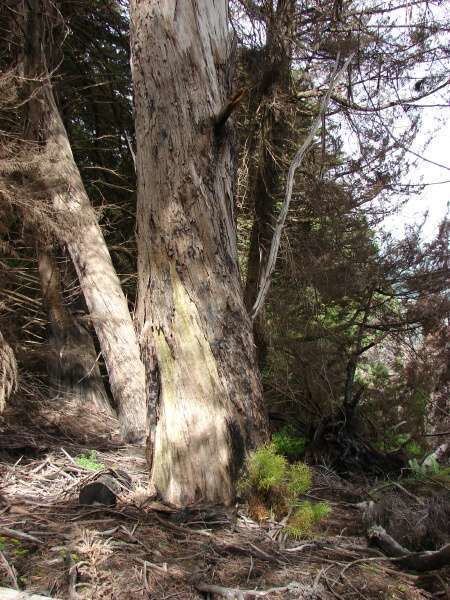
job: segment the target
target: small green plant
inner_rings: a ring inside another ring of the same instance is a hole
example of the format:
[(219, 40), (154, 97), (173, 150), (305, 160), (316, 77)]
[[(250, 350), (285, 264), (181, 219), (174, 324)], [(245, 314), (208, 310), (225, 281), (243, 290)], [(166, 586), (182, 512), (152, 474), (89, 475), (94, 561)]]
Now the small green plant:
[(246, 462), (246, 474), (239, 480), (238, 489), (248, 500), (250, 513), (258, 520), (263, 520), (271, 513), (277, 516), (285, 515), (287, 511), (291, 508), (301, 495), (306, 493), (312, 485), (312, 475), (311, 470), (306, 464), (299, 462), (290, 465), (285, 457), (278, 454), (276, 446), (272, 443), (264, 446), (251, 453)]
[(103, 463), (98, 461), (97, 454), (95, 450), (91, 450), (91, 451), (78, 455), (75, 459), (76, 464), (80, 467), (92, 471), (99, 471), (105, 468)]
[(420, 464), (416, 458), (414, 458), (408, 461), (408, 465), (414, 477), (421, 478), (429, 476), (438, 474), (440, 469), (440, 465), (434, 457), (430, 457), (426, 462), (421, 463)]
[(291, 460), (297, 460), (304, 454), (306, 443), (306, 438), (295, 435), (295, 430), (290, 426), (286, 426), (272, 436), (272, 442), (278, 454), (280, 454)]
[(300, 503), (298, 507), (286, 525), (285, 530), (291, 537), (298, 539), (311, 536), (315, 525), (327, 517), (328, 517), (331, 512), (331, 508), (328, 503), (325, 502), (313, 503), (309, 501), (305, 501)]
[(311, 488), (312, 480), (311, 469), (304, 463), (298, 462), (289, 467), (287, 474), (287, 488), (290, 496), (297, 497), (307, 492)]
[(420, 464), (416, 458), (409, 460), (408, 463), (409, 468), (414, 478), (419, 479), (427, 479), (442, 483), (446, 485), (450, 484), (450, 467), (447, 467), (440, 465), (434, 456), (429, 456), (422, 462)]
[(244, 480), (244, 486), (260, 492), (265, 492), (281, 486), (285, 479), (288, 465), (285, 458), (277, 454), (273, 445), (268, 444), (258, 449), (251, 454), (247, 462), (247, 476)]
[(421, 446), (414, 441), (409, 441), (404, 447), (405, 450), (409, 456), (413, 458), (417, 458), (423, 455), (425, 453), (424, 452)]
[(329, 502), (320, 502), (313, 504), (313, 510), (315, 518), (315, 521), (318, 522), (326, 518), (330, 515), (332, 511), (331, 506), (327, 503)]

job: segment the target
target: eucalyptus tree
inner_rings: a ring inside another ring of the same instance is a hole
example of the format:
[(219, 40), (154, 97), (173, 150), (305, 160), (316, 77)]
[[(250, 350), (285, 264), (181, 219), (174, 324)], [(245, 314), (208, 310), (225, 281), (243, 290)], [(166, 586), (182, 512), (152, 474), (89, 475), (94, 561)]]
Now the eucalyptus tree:
[(153, 456), (153, 481), (162, 496), (175, 504), (186, 504), (198, 500), (230, 503), (234, 496), (233, 483), (248, 449), (266, 438), (266, 424), (250, 319), (245, 307), (237, 259), (233, 187), (234, 167), (229, 117), (239, 98), (231, 90), (233, 63), (233, 46), (229, 28), (227, 0), (215, 2), (131, 2), (131, 41), (136, 120), (138, 195), (137, 218), (138, 244), (138, 293), (137, 314), (147, 377), (159, 382), (159, 396), (151, 398), (152, 418), (149, 453)]

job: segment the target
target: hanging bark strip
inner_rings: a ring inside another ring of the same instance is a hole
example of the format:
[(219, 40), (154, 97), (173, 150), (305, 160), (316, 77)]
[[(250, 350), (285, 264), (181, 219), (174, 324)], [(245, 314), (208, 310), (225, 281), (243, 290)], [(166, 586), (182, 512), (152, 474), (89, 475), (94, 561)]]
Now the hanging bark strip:
[(25, 78), (29, 83), (27, 103), (27, 138), (37, 142), (42, 153), (40, 164), (42, 182), (54, 209), (61, 242), (66, 244), (75, 267), (107, 367), (112, 391), (117, 407), (124, 439), (131, 442), (143, 442), (147, 432), (147, 415), (144, 368), (140, 358), (139, 346), (126, 300), (112, 262), (101, 230), (85, 189), (71, 150), (70, 143), (55, 100), (50, 76), (51, 66), (48, 62), (56, 53), (53, 33), (57, 26), (61, 27), (60, 16), (54, 3), (43, 0), (29, 0), (21, 5), (25, 25), (21, 66)]
[(293, 159), (288, 172), (284, 202), (276, 222), (272, 239), (267, 263), (261, 274), (259, 283), (257, 296), (251, 311), (252, 320), (256, 318), (263, 305), (269, 289), (273, 272), (275, 267), (283, 229), (288, 212), (292, 196), (295, 174), (302, 162), (304, 157), (309, 149), (322, 122), (322, 117), (325, 113), (332, 93), (353, 58), (352, 53), (345, 61), (342, 67), (339, 70), (339, 55), (336, 61), (336, 65), (329, 82), (327, 92), (323, 98), (320, 107), (319, 112), (305, 140)]
[(264, 439), (267, 430), (250, 320), (245, 309), (237, 260), (232, 187), (234, 175), (229, 116), (240, 97), (231, 95), (231, 44), (226, 0), (212, 2), (138, 1), (131, 2), (133, 75), (136, 115), (138, 194), (138, 268), (139, 282), (137, 315), (141, 330), (141, 342), (148, 378), (160, 377), (160, 393), (152, 418), (151, 446), (148, 451), (153, 457), (153, 482), (163, 498), (178, 506), (198, 501), (230, 503), (234, 497), (233, 482), (248, 449)]
[[(249, 203), (253, 211), (253, 218), (247, 262), (244, 298), (247, 309), (250, 313), (257, 296), (259, 279), (267, 263), (277, 212), (277, 202), (281, 189), (281, 172), (279, 161), (284, 152), (290, 138), (289, 120), (286, 115), (285, 103), (291, 92), (292, 74), (291, 64), (292, 60), (296, 6), (295, 0), (288, 0), (284, 2), (278, 2), (277, 6), (266, 20), (266, 42), (257, 69), (252, 70), (252, 80), (253, 88), (248, 110), (253, 121), (249, 138), (249, 167), (247, 188), (249, 197)], [(266, 365), (268, 346), (266, 336), (267, 329), (263, 313), (252, 321), (259, 366), (262, 371)]]

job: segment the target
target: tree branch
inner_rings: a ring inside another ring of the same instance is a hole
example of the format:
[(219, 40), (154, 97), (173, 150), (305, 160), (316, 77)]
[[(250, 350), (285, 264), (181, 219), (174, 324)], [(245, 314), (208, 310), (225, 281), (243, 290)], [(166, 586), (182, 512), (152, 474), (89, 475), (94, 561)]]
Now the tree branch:
[(403, 547), (385, 531), (383, 527), (375, 526), (369, 532), (369, 540), (375, 544), (388, 556), (394, 559), (396, 563), (400, 568), (422, 572), (426, 571), (439, 569), (450, 565), (450, 544), (444, 545), (441, 549), (434, 551), (417, 552), (415, 553), (409, 551)]
[(268, 259), (265, 268), (263, 269), (260, 277), (256, 299), (251, 311), (251, 318), (254, 320), (261, 309), (263, 305), (270, 286), (272, 276), (276, 263), (282, 232), (289, 209), (292, 196), (295, 174), (302, 162), (305, 155), (309, 149), (322, 122), (322, 118), (325, 113), (330, 100), (331, 95), (334, 89), (353, 58), (353, 53), (345, 61), (343, 65), (339, 70), (338, 66), (340, 57), (337, 58), (333, 72), (330, 78), (328, 89), (322, 100), (319, 112), (315, 119), (305, 140), (293, 159), (288, 172), (285, 197), (284, 202), (275, 225)]

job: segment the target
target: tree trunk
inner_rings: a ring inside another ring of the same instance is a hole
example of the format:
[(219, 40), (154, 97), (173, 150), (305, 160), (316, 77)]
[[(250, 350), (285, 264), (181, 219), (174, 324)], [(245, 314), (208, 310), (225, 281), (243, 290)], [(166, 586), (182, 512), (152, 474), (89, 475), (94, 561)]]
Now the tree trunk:
[(6, 341), (1, 332), (0, 333), (0, 414), (2, 413), (9, 398), (17, 389), (18, 377), (18, 369), (14, 353), (12, 349)]
[(51, 383), (60, 399), (67, 400), (86, 409), (99, 409), (112, 414), (107, 394), (103, 384), (97, 360), (97, 355), (93, 341), (88, 330), (70, 311), (63, 303), (60, 272), (59, 268), (55, 259), (52, 245), (42, 246), (38, 249), (38, 263), (44, 306), (47, 311), (50, 326), (48, 342), (50, 350), (48, 361), (48, 369)]
[[(262, 59), (261, 70), (258, 74), (250, 110), (261, 119), (253, 129), (253, 139), (251, 144), (254, 148), (249, 169), (248, 183), (250, 202), (254, 210), (254, 214), (247, 265), (247, 273), (245, 289), (245, 303), (250, 313), (257, 296), (260, 273), (265, 267), (270, 249), (276, 217), (277, 202), (280, 198), (280, 177), (282, 169), (280, 162), (285, 150), (286, 142), (289, 138), (289, 127), (287, 114), (283, 109), (290, 94), (292, 49), (292, 27), (294, 22), (295, 8), (295, 0), (283, 0), (278, 3), (276, 11), (267, 17), (267, 37)], [(264, 317), (260, 314), (254, 319), (253, 326), (260, 368), (265, 366), (267, 355), (267, 343), (264, 324)]]
[(140, 359), (139, 348), (128, 305), (112, 262), (94, 211), (89, 201), (78, 169), (74, 161), (68, 137), (56, 104), (49, 75), (51, 68), (46, 61), (53, 53), (52, 23), (57, 24), (57, 10), (45, 0), (30, 0), (23, 4), (26, 21), (23, 63), (24, 75), (31, 81), (30, 98), (27, 105), (28, 138), (39, 141), (42, 154), (40, 159), (42, 181), (54, 209), (60, 240), (66, 244), (75, 267), (107, 367), (112, 391), (117, 407), (123, 435), (126, 440), (133, 442), (143, 441), (147, 430), (147, 415), (144, 366)]
[(233, 204), (233, 162), (230, 125), (218, 119), (231, 96), (231, 48), (226, 0), (191, 2), (162, 1), (144, 2), (131, 2), (132, 28), (132, 53), (136, 116), (138, 192), (138, 317), (148, 378), (160, 378), (160, 394), (152, 416), (153, 482), (163, 498), (177, 505), (185, 505), (197, 501), (230, 503), (234, 496), (233, 483), (247, 450), (265, 439), (267, 429), (250, 323), (244, 304), (237, 258)]

